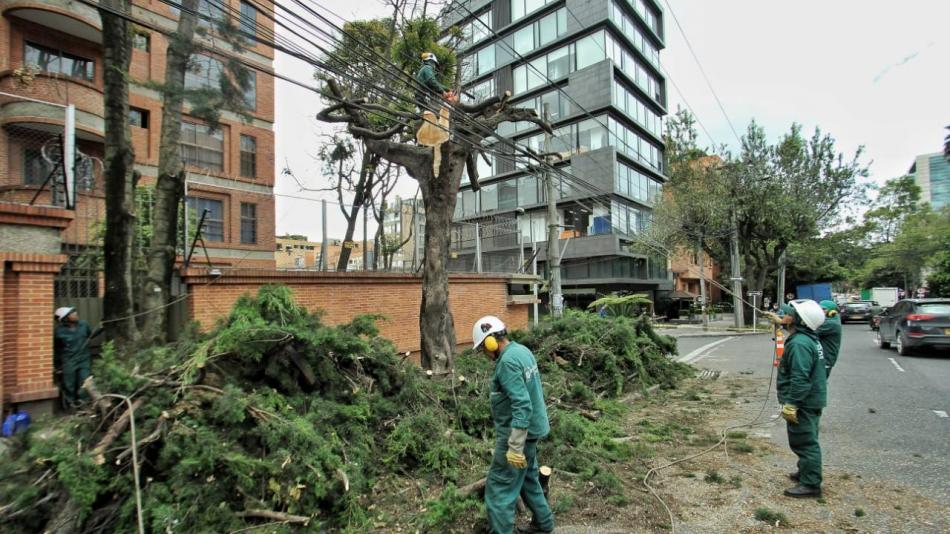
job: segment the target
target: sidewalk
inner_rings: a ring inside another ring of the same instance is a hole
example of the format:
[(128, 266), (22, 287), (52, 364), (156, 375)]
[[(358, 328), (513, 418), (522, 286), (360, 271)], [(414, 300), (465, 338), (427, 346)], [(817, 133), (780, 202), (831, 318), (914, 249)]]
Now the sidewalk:
[(768, 323), (760, 317), (754, 332), (749, 324), (742, 331), (735, 328), (734, 314), (730, 313), (723, 313), (714, 320), (710, 320), (706, 328), (701, 324), (684, 324), (656, 322), (655, 327), (660, 333), (677, 337), (720, 337), (724, 335), (758, 335), (771, 333)]

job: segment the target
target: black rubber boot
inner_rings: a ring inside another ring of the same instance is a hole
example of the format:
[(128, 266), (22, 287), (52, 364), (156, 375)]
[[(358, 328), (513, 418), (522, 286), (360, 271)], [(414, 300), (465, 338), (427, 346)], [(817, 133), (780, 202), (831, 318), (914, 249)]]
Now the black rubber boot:
[(822, 496), (822, 491), (820, 487), (816, 487), (799, 485), (792, 488), (787, 489), (784, 491), (784, 495), (795, 498), (818, 498)]

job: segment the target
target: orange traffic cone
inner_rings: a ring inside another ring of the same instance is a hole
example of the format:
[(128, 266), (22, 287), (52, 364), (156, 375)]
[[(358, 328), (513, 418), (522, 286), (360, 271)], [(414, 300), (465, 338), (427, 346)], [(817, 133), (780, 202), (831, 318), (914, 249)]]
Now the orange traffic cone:
[(776, 325), (775, 336), (775, 358), (773, 364), (776, 368), (778, 366), (782, 357), (784, 353), (784, 335), (781, 327)]

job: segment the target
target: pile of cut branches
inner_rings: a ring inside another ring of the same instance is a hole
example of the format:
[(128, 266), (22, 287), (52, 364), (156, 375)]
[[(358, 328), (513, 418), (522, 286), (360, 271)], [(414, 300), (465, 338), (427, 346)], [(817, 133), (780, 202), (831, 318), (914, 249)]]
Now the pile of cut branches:
[[(492, 430), (487, 390), (493, 368), (490, 361), (473, 354), (459, 356), (453, 376), (433, 379), (407, 361), (376, 330), (377, 317), (361, 317), (343, 326), (329, 326), (296, 304), (287, 287), (267, 286), (255, 297), (242, 297), (228, 318), (207, 334), (192, 334), (180, 343), (122, 356), (107, 349), (94, 366), (94, 382), (86, 382), (91, 401), (76, 415), (42, 422), (12, 441), (7, 460), (0, 462), (0, 528), (9, 532), (135, 532), (140, 515), (147, 532), (232, 532), (267, 523), (274, 530), (361, 530), (380, 528), (381, 481), (403, 478), (426, 480), (427, 487), (446, 488), (441, 497), (411, 518), (383, 517), (384, 521), (444, 531), (472, 521), (480, 505), (472, 496), (456, 490), (487, 470)], [(567, 456), (564, 464), (595, 478), (603, 473), (598, 465), (623, 458), (623, 446), (607, 439), (616, 433), (616, 414), (598, 412), (598, 398), (618, 392), (615, 383), (597, 378), (596, 368), (605, 366), (627, 377), (634, 369), (637, 388), (649, 383), (672, 384), (681, 373), (668, 359), (666, 368), (651, 359), (669, 348), (650, 347), (651, 337), (622, 318), (605, 320), (589, 315), (608, 327), (604, 339), (589, 338), (572, 351), (564, 348), (574, 342), (534, 344), (550, 392), (554, 448)], [(523, 335), (527, 343), (580, 330), (560, 323), (587, 319), (570, 315)], [(634, 343), (617, 362), (607, 362), (603, 341)], [(635, 366), (630, 361), (638, 353), (641, 361)]]

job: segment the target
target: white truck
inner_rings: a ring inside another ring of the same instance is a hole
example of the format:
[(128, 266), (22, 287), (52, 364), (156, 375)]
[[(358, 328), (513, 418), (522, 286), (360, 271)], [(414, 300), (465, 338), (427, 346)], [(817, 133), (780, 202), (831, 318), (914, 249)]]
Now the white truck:
[(876, 301), (881, 308), (889, 308), (895, 305), (899, 301), (898, 292), (898, 288), (890, 287), (877, 287), (871, 289), (871, 300)]

